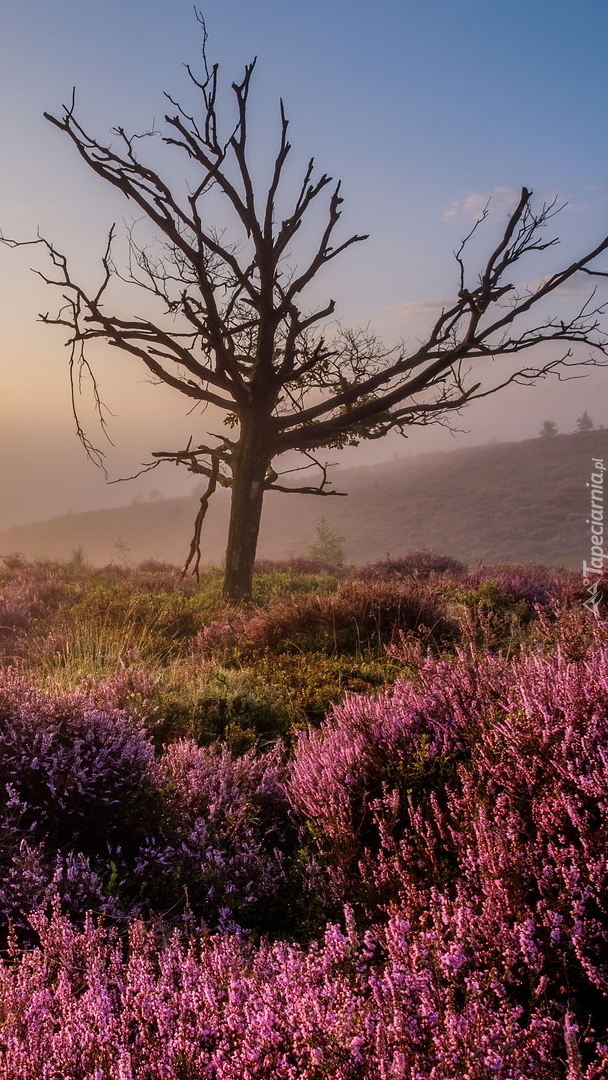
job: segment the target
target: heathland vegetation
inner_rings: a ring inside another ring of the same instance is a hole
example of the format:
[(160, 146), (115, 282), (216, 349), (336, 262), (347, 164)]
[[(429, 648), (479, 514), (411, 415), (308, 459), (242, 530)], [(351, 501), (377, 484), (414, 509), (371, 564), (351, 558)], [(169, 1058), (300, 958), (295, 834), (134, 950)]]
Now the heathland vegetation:
[(94, 570), (76, 550), (68, 563), (6, 557), (0, 575), (0, 799), (0, 906), (3, 961), (0, 965), (0, 1078), (110, 1080), (324, 1080), (462, 1080), (601, 1080), (608, 1060), (608, 758), (607, 624), (582, 604), (588, 597), (579, 573), (526, 564), (468, 568), (454, 559), (421, 552), (357, 569), (304, 560), (258, 564), (252, 603), (236, 608), (221, 599), (221, 571), (209, 568), (198, 583), (159, 563)]

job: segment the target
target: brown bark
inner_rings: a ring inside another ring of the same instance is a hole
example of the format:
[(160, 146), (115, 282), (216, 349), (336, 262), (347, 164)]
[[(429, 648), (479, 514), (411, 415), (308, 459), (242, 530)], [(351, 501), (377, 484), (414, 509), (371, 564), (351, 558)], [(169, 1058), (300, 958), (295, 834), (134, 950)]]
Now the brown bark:
[(236, 604), (251, 596), (254, 566), (266, 483), (266, 476), (272, 455), (260, 426), (247, 417), (242, 423), (241, 437), (235, 451), (230, 517), (226, 554), (223, 597)]

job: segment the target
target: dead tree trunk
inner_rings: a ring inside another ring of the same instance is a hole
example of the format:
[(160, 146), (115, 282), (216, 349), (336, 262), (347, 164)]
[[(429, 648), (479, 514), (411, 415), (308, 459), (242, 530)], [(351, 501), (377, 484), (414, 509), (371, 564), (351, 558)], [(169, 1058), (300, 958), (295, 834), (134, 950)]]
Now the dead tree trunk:
[(266, 444), (266, 439), (260, 423), (249, 417), (244, 417), (241, 426), (241, 436), (234, 452), (230, 518), (226, 554), (223, 596), (235, 604), (251, 595), (255, 560), (264, 496), (266, 488), (266, 476), (273, 456)]

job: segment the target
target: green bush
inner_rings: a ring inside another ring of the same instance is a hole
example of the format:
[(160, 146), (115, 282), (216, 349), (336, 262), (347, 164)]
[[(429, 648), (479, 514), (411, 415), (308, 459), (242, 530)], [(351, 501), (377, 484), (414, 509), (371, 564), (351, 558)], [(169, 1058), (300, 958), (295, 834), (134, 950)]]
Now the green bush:
[(304, 654), (267, 655), (251, 662), (251, 670), (281, 696), (289, 719), (289, 732), (294, 732), (310, 724), (317, 726), (323, 721), (331, 704), (341, 702), (346, 693), (367, 694), (382, 690), (393, 682), (400, 670), (399, 664), (387, 654), (369, 661), (340, 656), (329, 657), (322, 653), (311, 652)]
[(242, 753), (255, 746), (264, 747), (288, 734), (291, 724), (289, 709), (279, 690), (254, 671), (216, 668), (203, 675), (203, 686), (172, 680), (159, 683), (152, 702), (151, 733), (158, 747), (185, 737), (194, 740), (200, 745), (210, 745), (217, 742), (226, 743), (234, 753)]

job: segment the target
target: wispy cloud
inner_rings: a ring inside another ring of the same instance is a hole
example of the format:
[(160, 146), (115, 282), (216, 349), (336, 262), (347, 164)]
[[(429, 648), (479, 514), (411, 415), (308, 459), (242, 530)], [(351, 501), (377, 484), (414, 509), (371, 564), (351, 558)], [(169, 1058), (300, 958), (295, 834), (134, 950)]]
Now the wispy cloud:
[[(443, 310), (447, 309), (454, 303), (455, 297), (439, 300), (415, 300), (387, 307), (380, 311), (375, 321), (381, 332), (397, 335), (412, 341), (426, 340), (427, 336)], [(563, 303), (568, 301), (581, 302), (590, 297), (596, 284), (602, 285), (601, 279), (594, 279), (580, 273), (561, 286), (557, 292), (549, 297), (548, 301)], [(524, 296), (527, 292), (536, 293), (549, 279), (550, 275), (532, 280), (515, 282), (514, 293)]]
[(381, 311), (376, 321), (383, 330), (390, 329), (394, 333), (398, 333), (410, 337), (425, 337), (440, 315), (443, 308), (447, 306), (447, 301), (415, 300), (403, 304), (390, 306)]
[[(605, 286), (601, 278), (594, 278), (582, 273), (578, 273), (560, 286), (556, 294), (561, 300), (585, 298), (590, 297), (596, 287)], [(536, 293), (550, 280), (550, 274), (530, 281), (520, 286), (521, 291)]]
[[(465, 222), (474, 222), (481, 218), (487, 206), (487, 216), (490, 221), (497, 221), (512, 213), (520, 199), (521, 191), (505, 186), (500, 186), (489, 192), (472, 192), (464, 198), (453, 200), (443, 214), (441, 220), (448, 222), (460, 221)], [(570, 200), (566, 197), (562, 198), (554, 191), (537, 200), (538, 205), (544, 204), (548, 206), (554, 203), (556, 208), (573, 213), (581, 213), (589, 210), (589, 203), (579, 200)], [(596, 201), (600, 202), (608, 200), (608, 196), (598, 195)]]
[(462, 219), (473, 222), (479, 219), (483, 214), (487, 206), (488, 217), (492, 220), (497, 220), (512, 212), (518, 203), (521, 193), (509, 187), (501, 186), (488, 193), (472, 192), (462, 200), (453, 200), (442, 216), (442, 220), (448, 222), (457, 221)]

